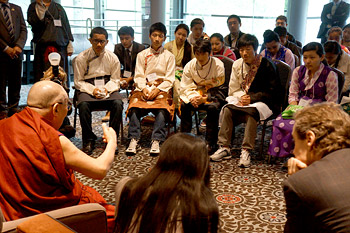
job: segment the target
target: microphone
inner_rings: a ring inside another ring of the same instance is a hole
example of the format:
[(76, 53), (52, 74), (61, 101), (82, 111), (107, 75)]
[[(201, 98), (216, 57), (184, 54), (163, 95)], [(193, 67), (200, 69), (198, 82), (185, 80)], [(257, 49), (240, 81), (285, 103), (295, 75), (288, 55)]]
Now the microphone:
[(60, 54), (56, 52), (53, 52), (49, 54), (48, 58), (50, 63), (52, 67), (52, 71), (54, 76), (54, 80), (59, 80), (59, 65), (61, 58)]

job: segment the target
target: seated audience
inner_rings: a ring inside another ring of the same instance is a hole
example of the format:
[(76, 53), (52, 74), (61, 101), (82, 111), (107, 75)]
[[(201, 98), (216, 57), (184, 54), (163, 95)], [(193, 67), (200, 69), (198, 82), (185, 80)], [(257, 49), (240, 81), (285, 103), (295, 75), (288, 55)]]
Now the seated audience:
[(177, 110), (180, 106), (180, 82), (182, 77), (183, 69), (190, 60), (194, 58), (194, 55), (192, 45), (188, 42), (187, 38), (189, 34), (189, 27), (185, 24), (179, 24), (176, 28), (174, 33), (175, 35), (175, 40), (169, 42), (164, 45), (164, 48), (168, 50), (174, 54), (175, 58), (176, 68), (174, 85), (173, 92), (173, 99)]
[(297, 55), (300, 61), (301, 57), (301, 48), (292, 42), (288, 41), (287, 37), (288, 37), (287, 33), (287, 29), (284, 27), (278, 26), (273, 30), (279, 35), (280, 41), (280, 43), (285, 47), (291, 50), (293, 54)]
[(205, 25), (203, 20), (199, 18), (196, 18), (192, 20), (190, 26), (191, 33), (188, 37), (187, 39), (191, 45), (194, 45), (195, 41), (199, 39), (200, 38), (204, 39), (209, 40), (209, 36), (204, 32), (203, 32)]
[[(338, 99), (338, 83), (337, 76), (330, 67), (324, 65), (322, 62), (325, 56), (323, 47), (320, 43), (312, 42), (303, 47), (302, 51), (303, 55), (304, 65), (297, 67), (293, 72), (289, 92), (288, 103), (291, 105), (296, 105), (305, 106), (326, 101), (336, 103)], [(293, 152), (294, 144), (292, 134), (293, 125), (295, 121), (292, 119), (283, 119), (280, 114), (273, 123), (273, 129), (268, 153), (273, 156), (284, 157), (291, 155)]]
[(283, 185), (284, 194), (286, 205), (287, 221), (283, 232), (290, 233), (343, 232), (348, 232), (350, 228), (350, 189), (348, 179), (350, 172), (350, 162), (349, 158), (350, 150), (350, 117), (337, 105), (324, 103), (305, 108), (296, 113), (293, 131), (293, 136), (295, 143), (295, 147), (294, 152), (295, 158), (291, 158), (288, 162), (288, 172), (290, 176), (286, 179)]
[(341, 46), (342, 50), (343, 50), (347, 53), (350, 54), (350, 53), (349, 49), (345, 46), (341, 45), (341, 43), (343, 35), (342, 31), (343, 30), (339, 27), (336, 26), (329, 29), (327, 35), (327, 40), (333, 40), (339, 43)]
[(103, 139), (107, 143), (105, 151), (97, 158), (93, 158), (87, 155), (74, 146), (67, 138), (57, 131), (68, 111), (68, 97), (66, 91), (57, 83), (50, 81), (39, 81), (33, 85), (29, 92), (27, 100), (27, 107), (20, 112), (7, 119), (0, 121), (0, 161), (1, 165), (0, 174), (1, 179), (0, 186), (0, 207), (7, 221), (13, 220), (65, 207), (88, 203), (99, 203), (107, 209), (107, 216), (110, 217), (109, 228), (113, 230), (115, 207), (107, 204), (101, 195), (95, 190), (82, 184), (74, 175), (73, 170), (95, 179), (103, 179), (112, 165), (117, 142), (116, 133), (112, 128), (102, 125), (104, 134)]
[(250, 164), (250, 152), (254, 149), (257, 126), (257, 122), (261, 119), (260, 114), (263, 114), (262, 108), (270, 111), (277, 112), (279, 106), (281, 86), (275, 65), (268, 59), (256, 53), (259, 43), (255, 36), (248, 34), (244, 34), (239, 40), (237, 45), (242, 57), (233, 63), (231, 77), (229, 84), (229, 96), (226, 100), (230, 103), (222, 109), (220, 118), (221, 125), (218, 137), (218, 143), (220, 147), (210, 158), (214, 161), (220, 161), (223, 159), (229, 159), (232, 157), (230, 151), (231, 139), (234, 127), (241, 123), (246, 123), (239, 164), (240, 167), (248, 167)]
[(115, 45), (114, 52), (117, 56), (119, 60), (122, 65), (121, 71), (120, 86), (125, 89), (133, 84), (133, 79), (135, 71), (136, 62), (136, 58), (138, 53), (145, 49), (145, 46), (134, 41), (134, 28), (127, 26), (123, 26), (118, 30), (118, 34), (121, 43)]
[(191, 112), (194, 110), (203, 110), (207, 112), (206, 129), (206, 138), (209, 148), (209, 155), (216, 150), (217, 146), (218, 122), (220, 110), (224, 103), (225, 99), (215, 87), (221, 86), (225, 81), (225, 73), (223, 64), (217, 57), (210, 57), (211, 49), (211, 45), (209, 40), (198, 39), (193, 47), (195, 56), (185, 67), (180, 85), (180, 97), (182, 101), (181, 106), (181, 132), (191, 132), (192, 128), (192, 116)]
[[(228, 57), (233, 60), (236, 60), (236, 57), (232, 50), (228, 48), (228, 47), (224, 45), (224, 41), (223, 36), (219, 33), (214, 33), (210, 38), (211, 45), (212, 49), (212, 53), (211, 56), (214, 55), (222, 55)], [(223, 58), (218, 58), (221, 59)]]
[(350, 50), (350, 24), (348, 24), (344, 26), (343, 29), (343, 37), (341, 42), (341, 46), (342, 45), (346, 47)]
[[(287, 17), (283, 15), (277, 16), (275, 25), (276, 27), (280, 26), (286, 28), (287, 28), (288, 24), (287, 21)], [(289, 33), (288, 31), (287, 33), (287, 37), (288, 41), (289, 41), (295, 44), (300, 47), (301, 47), (301, 42), (297, 41), (294, 37), (294, 36)]]
[(235, 55), (237, 59), (240, 58), (240, 54), (237, 48), (237, 43), (240, 38), (244, 33), (240, 31), (240, 28), (242, 24), (241, 21), (240, 17), (237, 15), (230, 15), (227, 20), (227, 25), (229, 29), (230, 33), (231, 34), (226, 35), (224, 39), (225, 45), (231, 48), (235, 54)]
[(166, 26), (159, 22), (152, 25), (149, 30), (149, 38), (151, 42), (151, 47), (140, 52), (137, 56), (136, 66), (134, 79), (135, 85), (135, 89), (131, 94), (128, 108), (126, 113), (129, 118), (129, 123), (128, 136), (131, 141), (126, 151), (127, 155), (135, 155), (139, 146), (138, 144), (141, 134), (140, 118), (151, 112), (155, 115), (155, 121), (151, 138), (152, 142), (150, 152), (151, 155), (158, 155), (159, 151), (160, 143), (165, 140), (167, 133), (166, 122), (174, 116), (174, 105), (172, 101), (172, 89), (175, 78), (175, 56), (167, 50), (164, 49), (162, 45), (166, 38)]
[(271, 60), (274, 59), (282, 61), (286, 63), (290, 66), (291, 70), (294, 70), (295, 66), (295, 59), (293, 53), (287, 48), (283, 46), (280, 42), (279, 35), (275, 32), (270, 30), (266, 30), (263, 35), (264, 39), (264, 44), (265, 42), (266, 48), (260, 54), (264, 57), (271, 59)]
[(190, 233), (194, 232), (205, 233), (218, 231), (219, 218), (217, 203), (209, 187), (210, 172), (208, 155), (205, 142), (200, 139), (189, 134), (177, 133), (166, 140), (162, 146), (159, 158), (155, 166), (144, 176), (137, 178), (124, 177), (116, 186), (116, 209), (115, 232), (157, 232), (161, 233), (170, 232), (179, 232)]
[[(92, 127), (91, 112), (95, 109), (105, 109), (110, 110), (111, 114), (109, 122), (110, 126), (119, 134), (120, 123), (122, 120), (122, 116), (123, 104), (121, 95), (118, 91), (120, 88), (120, 64), (117, 56), (112, 52), (105, 49), (105, 47), (108, 42), (108, 33), (103, 27), (96, 27), (91, 31), (89, 40), (92, 46), (92, 47), (80, 53), (75, 59), (73, 63), (74, 71), (74, 82), (76, 90), (77, 106), (79, 109), (79, 114), (82, 131), (83, 151), (88, 154), (91, 154), (94, 149), (95, 141), (97, 139), (96, 135), (92, 132)], [(117, 149), (115, 153), (119, 153)]]
[(342, 90), (342, 94), (349, 90), (350, 84), (350, 55), (345, 52), (341, 49), (341, 47), (338, 42), (334, 41), (327, 41), (324, 45), (325, 54), (325, 58), (329, 66), (338, 69), (344, 73), (345, 77), (344, 85)]

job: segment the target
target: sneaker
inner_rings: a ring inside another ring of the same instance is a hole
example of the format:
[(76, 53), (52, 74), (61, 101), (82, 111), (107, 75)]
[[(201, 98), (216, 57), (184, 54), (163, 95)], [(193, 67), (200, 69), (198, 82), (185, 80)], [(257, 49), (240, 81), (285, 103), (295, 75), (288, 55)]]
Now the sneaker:
[(222, 159), (228, 160), (226, 159), (231, 159), (232, 157), (231, 153), (229, 149), (224, 147), (220, 147), (214, 154), (210, 156), (210, 159), (213, 161), (217, 161), (215, 162), (222, 161)]
[(238, 166), (244, 168), (246, 168), (250, 166), (250, 155), (248, 150), (244, 149), (242, 149), (241, 152), (240, 158)]
[(135, 155), (137, 153), (138, 145), (138, 140), (134, 138), (132, 138), (127, 149), (126, 150), (126, 154), (130, 156)]
[(150, 151), (150, 155), (155, 156), (157, 156), (160, 152), (160, 148), (159, 141), (155, 140), (153, 140), (152, 143)]

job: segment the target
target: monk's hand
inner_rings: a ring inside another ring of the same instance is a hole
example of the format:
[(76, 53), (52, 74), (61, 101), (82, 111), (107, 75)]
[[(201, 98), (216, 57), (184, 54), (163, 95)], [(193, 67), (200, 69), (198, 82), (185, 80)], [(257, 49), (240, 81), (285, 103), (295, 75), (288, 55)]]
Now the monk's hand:
[(251, 100), (249, 95), (246, 94), (241, 97), (239, 102), (243, 105), (241, 106), (246, 106), (250, 104)]
[(102, 124), (103, 134), (103, 140), (105, 143), (114, 142), (116, 143), (117, 142), (117, 138), (116, 133), (112, 127), (106, 127), (108, 126), (104, 123)]
[(150, 93), (148, 89), (146, 88), (145, 87), (142, 91), (143, 95), (143, 98), (146, 100), (148, 100)]
[(158, 88), (155, 88), (155, 89), (151, 91), (149, 95), (148, 100), (152, 100), (155, 99), (158, 95), (160, 91)]
[(308, 166), (305, 163), (295, 158), (290, 158), (288, 161), (288, 175), (291, 175), (302, 169), (306, 168)]

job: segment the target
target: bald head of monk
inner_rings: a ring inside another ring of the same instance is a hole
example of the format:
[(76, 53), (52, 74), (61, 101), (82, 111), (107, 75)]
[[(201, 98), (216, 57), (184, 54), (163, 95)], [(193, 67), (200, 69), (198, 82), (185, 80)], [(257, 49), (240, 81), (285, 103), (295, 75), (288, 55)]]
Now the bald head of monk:
[(63, 87), (56, 83), (51, 81), (40, 81), (35, 83), (30, 90), (28, 95), (27, 102), (28, 107), (35, 111), (45, 118), (55, 129), (59, 129), (64, 119), (67, 114), (68, 108), (68, 97), (66, 92)]

